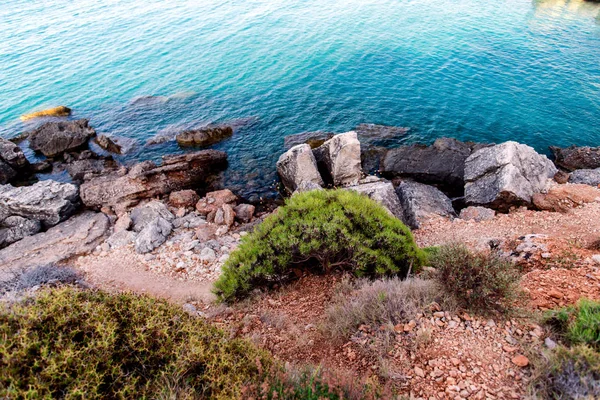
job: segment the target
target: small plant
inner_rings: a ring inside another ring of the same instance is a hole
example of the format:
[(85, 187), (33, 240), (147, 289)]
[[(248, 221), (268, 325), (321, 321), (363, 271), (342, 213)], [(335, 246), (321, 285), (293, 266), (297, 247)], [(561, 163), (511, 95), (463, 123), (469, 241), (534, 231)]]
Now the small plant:
[(479, 253), (471, 252), (466, 246), (459, 244), (443, 245), (430, 258), (430, 265), (438, 270), (435, 275), (436, 279), (446, 292), (452, 294), (458, 301), (460, 306), (476, 312), (486, 313), (506, 310), (512, 300), (517, 298), (519, 274), (512, 264), (496, 255), (489, 253)]
[(373, 281), (362, 281), (356, 284), (357, 289), (351, 293), (338, 296), (327, 310), (323, 330), (328, 334), (337, 339), (346, 339), (351, 335), (362, 325), (369, 325), (377, 327), (384, 325), (394, 326), (400, 323), (407, 323), (426, 307), (434, 302), (441, 304), (446, 310), (454, 307), (453, 301), (449, 296), (445, 296), (437, 283), (431, 280), (424, 280), (417, 278), (410, 278), (403, 281), (396, 278)]
[(550, 312), (546, 317), (546, 323), (553, 327), (559, 336), (570, 344), (582, 344), (590, 346), (600, 350), (600, 302), (585, 299), (581, 299), (577, 305)]
[(548, 359), (534, 385), (534, 389), (538, 398), (559, 399), (600, 399), (600, 353), (585, 345), (580, 345), (569, 349), (561, 346), (556, 348)]
[(302, 270), (311, 269), (315, 271), (328, 272), (334, 269), (350, 270), (355, 276), (388, 276), (395, 275), (406, 276), (409, 270), (418, 271), (425, 260), (424, 254), (416, 245), (409, 229), (399, 220), (391, 215), (382, 207), (366, 196), (348, 190), (320, 190), (298, 194), (288, 199), (285, 205), (267, 219), (251, 234), (243, 238), (241, 245), (230, 257), (223, 268), (223, 273), (213, 289), (221, 301), (230, 301), (245, 296), (254, 288), (287, 281)]
[(33, 298), (0, 309), (0, 398), (173, 398), (204, 398), (227, 399), (239, 397), (243, 386), (251, 382), (263, 382), (262, 370), (270, 368), (273, 362), (267, 353), (242, 340), (231, 340), (221, 331), (196, 318), (190, 316), (179, 307), (149, 297), (126, 294), (113, 295), (98, 291), (87, 291), (64, 287), (56, 289), (43, 289)]

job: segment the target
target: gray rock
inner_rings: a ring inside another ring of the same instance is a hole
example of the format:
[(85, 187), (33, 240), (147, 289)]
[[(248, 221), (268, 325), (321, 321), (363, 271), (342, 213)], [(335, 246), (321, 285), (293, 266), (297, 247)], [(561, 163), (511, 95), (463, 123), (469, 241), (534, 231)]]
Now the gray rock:
[(383, 175), (389, 177), (405, 177), (421, 182), (443, 185), (446, 190), (456, 193), (462, 193), (464, 185), (464, 179), (465, 161), (473, 152), (486, 145), (477, 144), (470, 142), (461, 142), (452, 138), (440, 138), (435, 141), (433, 145), (429, 146), (418, 145), (404, 146), (389, 150), (383, 158), (380, 168)]
[(125, 175), (115, 173), (93, 179), (81, 185), (81, 197), (84, 204), (89, 207), (113, 206), (122, 209), (145, 199), (156, 197), (175, 191), (199, 186), (216, 173), (227, 166), (227, 157), (224, 152), (213, 150), (205, 150), (197, 152), (171, 156), (164, 156), (162, 165), (158, 166), (151, 162), (144, 162), (137, 164)]
[(140, 232), (135, 240), (135, 249), (137, 253), (144, 254), (150, 252), (164, 243), (169, 235), (171, 234), (173, 227), (169, 221), (162, 217), (158, 216), (147, 224)]
[(206, 248), (203, 248), (200, 254), (200, 260), (206, 262), (211, 263), (215, 261), (216, 259), (216, 254), (214, 250), (209, 247), (204, 247)]
[(576, 170), (571, 173), (568, 181), (571, 183), (591, 185), (597, 187), (600, 183), (600, 167), (595, 169), (582, 169)]
[(545, 156), (538, 154), (532, 147), (510, 141), (499, 145), (481, 149), (475, 152), (465, 161), (465, 201), (471, 205), (483, 205), (503, 211), (507, 210), (512, 206), (530, 205), (534, 194), (546, 190), (549, 186), (549, 180), (556, 174), (557, 170), (553, 163)]
[(363, 176), (361, 164), (361, 156), (360, 143), (358, 140), (356, 132), (352, 131), (337, 135), (330, 139), (313, 151), (320, 170), (327, 176), (326, 181), (330, 180), (335, 186), (345, 186), (356, 185)]
[(117, 154), (121, 154), (122, 152), (122, 146), (117, 143), (106, 135), (99, 135), (96, 139), (95, 141), (98, 146), (107, 151), (113, 153)]
[(169, 223), (175, 219), (174, 215), (170, 212), (165, 204), (159, 201), (152, 201), (148, 203), (137, 207), (132, 210), (130, 216), (132, 223), (134, 232), (140, 232), (146, 228), (150, 223), (159, 217), (164, 219)]
[(415, 182), (406, 181), (400, 184), (396, 189), (404, 214), (404, 222), (410, 227), (414, 229), (418, 229), (422, 220), (431, 216), (436, 215), (444, 217), (455, 217), (456, 215), (450, 199), (443, 193), (435, 187)]
[(57, 121), (47, 122), (28, 134), (31, 148), (32, 150), (40, 152), (48, 157), (55, 157), (67, 151), (75, 151), (86, 147), (90, 138), (94, 137), (96, 133), (94, 129), (88, 125), (88, 120), (83, 119), (75, 121)]
[(13, 272), (19, 271), (29, 267), (56, 263), (75, 256), (92, 252), (103, 240), (109, 228), (109, 219), (104, 213), (85, 212), (64, 222), (42, 233), (26, 237), (0, 251), (0, 282), (11, 277)]
[(23, 152), (17, 145), (10, 141), (2, 138), (0, 138), (0, 184), (6, 184), (16, 177), (20, 173), (25, 173), (29, 174), (29, 169), (30, 165)]
[(66, 165), (66, 170), (73, 179), (73, 180), (81, 182), (102, 174), (115, 168), (116, 164), (111, 160), (99, 158), (95, 159), (86, 159), (76, 160)]
[(467, 220), (473, 220), (479, 222), (494, 219), (496, 212), (493, 210), (488, 208), (477, 206), (471, 206), (461, 210), (460, 215), (460, 219)]
[(551, 146), (550, 149), (553, 153), (555, 158), (555, 164), (569, 171), (572, 171), (580, 169), (593, 169), (600, 168), (600, 147), (585, 147), (571, 146), (566, 148), (562, 148)]
[(296, 189), (293, 193), (293, 195), (314, 190), (322, 190), (323, 188), (319, 185), (313, 182), (307, 181), (303, 181), (298, 185)]
[(11, 216), (0, 222), (0, 248), (2, 248), (18, 241), (25, 237), (33, 235), (41, 231), (42, 227), (40, 221), (32, 220), (18, 216)]
[(370, 198), (383, 206), (393, 215), (402, 220), (404, 220), (404, 212), (392, 183), (386, 180), (378, 180), (374, 182), (368, 182), (353, 186), (348, 187), (348, 189), (367, 195)]
[(10, 216), (20, 216), (32, 220), (40, 221), (46, 227), (51, 227), (66, 219), (74, 213), (78, 205), (79, 196), (77, 187), (71, 184), (50, 180), (40, 181), (31, 186), (15, 187), (9, 184), (0, 186), (0, 220), (3, 220)]
[(300, 184), (304, 182), (311, 182), (319, 186), (323, 186), (323, 181), (318, 171), (315, 157), (309, 145), (307, 144), (302, 144), (293, 147), (282, 155), (277, 162), (277, 170), (284, 186), (292, 194)]
[(176, 135), (176, 140), (179, 145), (184, 146), (200, 146), (202, 147), (211, 145), (219, 142), (228, 137), (232, 136), (233, 130), (231, 126), (223, 125), (210, 125), (202, 128), (189, 130), (183, 132)]
[(135, 242), (136, 234), (131, 231), (121, 230), (114, 233), (107, 239), (105, 243), (106, 243), (113, 249), (123, 247)]
[(235, 215), (235, 216), (237, 220), (243, 223), (246, 223), (251, 221), (254, 215), (255, 210), (255, 206), (248, 204), (240, 204), (233, 208)]
[(17, 175), (17, 171), (14, 169), (7, 163), (0, 159), (0, 184), (5, 184), (13, 180)]

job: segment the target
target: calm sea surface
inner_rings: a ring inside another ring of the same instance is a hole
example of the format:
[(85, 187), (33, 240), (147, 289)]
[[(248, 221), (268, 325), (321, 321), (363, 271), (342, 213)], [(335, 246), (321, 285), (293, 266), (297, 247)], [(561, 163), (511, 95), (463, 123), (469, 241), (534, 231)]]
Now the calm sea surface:
[[(88, 118), (99, 132), (135, 139), (139, 145), (122, 161), (131, 162), (180, 151), (174, 143), (145, 147), (148, 138), (212, 122), (234, 122), (241, 126), (232, 138), (213, 147), (227, 151), (231, 163), (224, 182), (249, 196), (264, 194), (265, 188), (276, 179), (274, 168), (286, 135), (315, 130), (348, 131), (361, 122), (409, 127), (409, 134), (386, 144), (429, 142), (444, 135), (466, 140), (499, 142), (513, 138), (545, 152), (548, 145), (600, 145), (600, 6), (583, 1), (473, 0), (357, 0), (334, 1), (312, 0), (214, 0), (180, 1), (0, 0), (0, 136), (10, 137), (29, 127), (18, 121), (21, 114), (51, 106), (64, 105), (74, 108), (74, 118)], [(147, 101), (131, 102), (138, 97), (161, 96)]]

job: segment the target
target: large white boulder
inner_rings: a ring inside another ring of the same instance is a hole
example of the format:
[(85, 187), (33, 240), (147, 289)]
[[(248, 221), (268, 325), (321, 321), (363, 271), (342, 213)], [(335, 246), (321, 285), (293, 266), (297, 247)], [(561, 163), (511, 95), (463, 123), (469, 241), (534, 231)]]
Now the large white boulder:
[(291, 148), (291, 149), (281, 155), (276, 165), (277, 171), (281, 178), (283, 185), (292, 194), (301, 184), (312, 183), (320, 187), (323, 186), (323, 181), (317, 167), (317, 163), (313, 152), (308, 144), (301, 144)]
[(363, 175), (361, 163), (361, 150), (359, 141), (356, 132), (352, 131), (332, 137), (315, 150), (314, 153), (321, 170), (327, 171), (332, 182), (336, 186), (348, 186), (358, 184)]

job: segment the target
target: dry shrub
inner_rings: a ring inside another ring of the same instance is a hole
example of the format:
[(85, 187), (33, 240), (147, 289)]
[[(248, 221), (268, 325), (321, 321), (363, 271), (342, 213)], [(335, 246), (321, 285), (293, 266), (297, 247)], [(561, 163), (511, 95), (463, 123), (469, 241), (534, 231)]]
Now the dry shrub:
[(323, 328), (326, 333), (338, 339), (346, 339), (356, 331), (360, 325), (369, 325), (377, 327), (384, 325), (394, 326), (400, 323), (406, 323), (413, 319), (427, 306), (434, 302), (439, 303), (444, 309), (449, 310), (454, 308), (453, 300), (443, 292), (435, 281), (416, 278), (410, 278), (403, 280), (396, 278), (373, 281), (361, 280), (356, 283), (356, 289), (351, 294), (343, 293), (338, 294), (331, 305), (327, 310)]
[(430, 264), (437, 270), (436, 279), (446, 292), (456, 298), (460, 306), (477, 313), (487, 314), (493, 311), (508, 311), (519, 294), (518, 282), (520, 278), (517, 270), (512, 263), (493, 253), (487, 252), (472, 252), (465, 246), (461, 244), (452, 244), (439, 247), (436, 253), (430, 257)]

